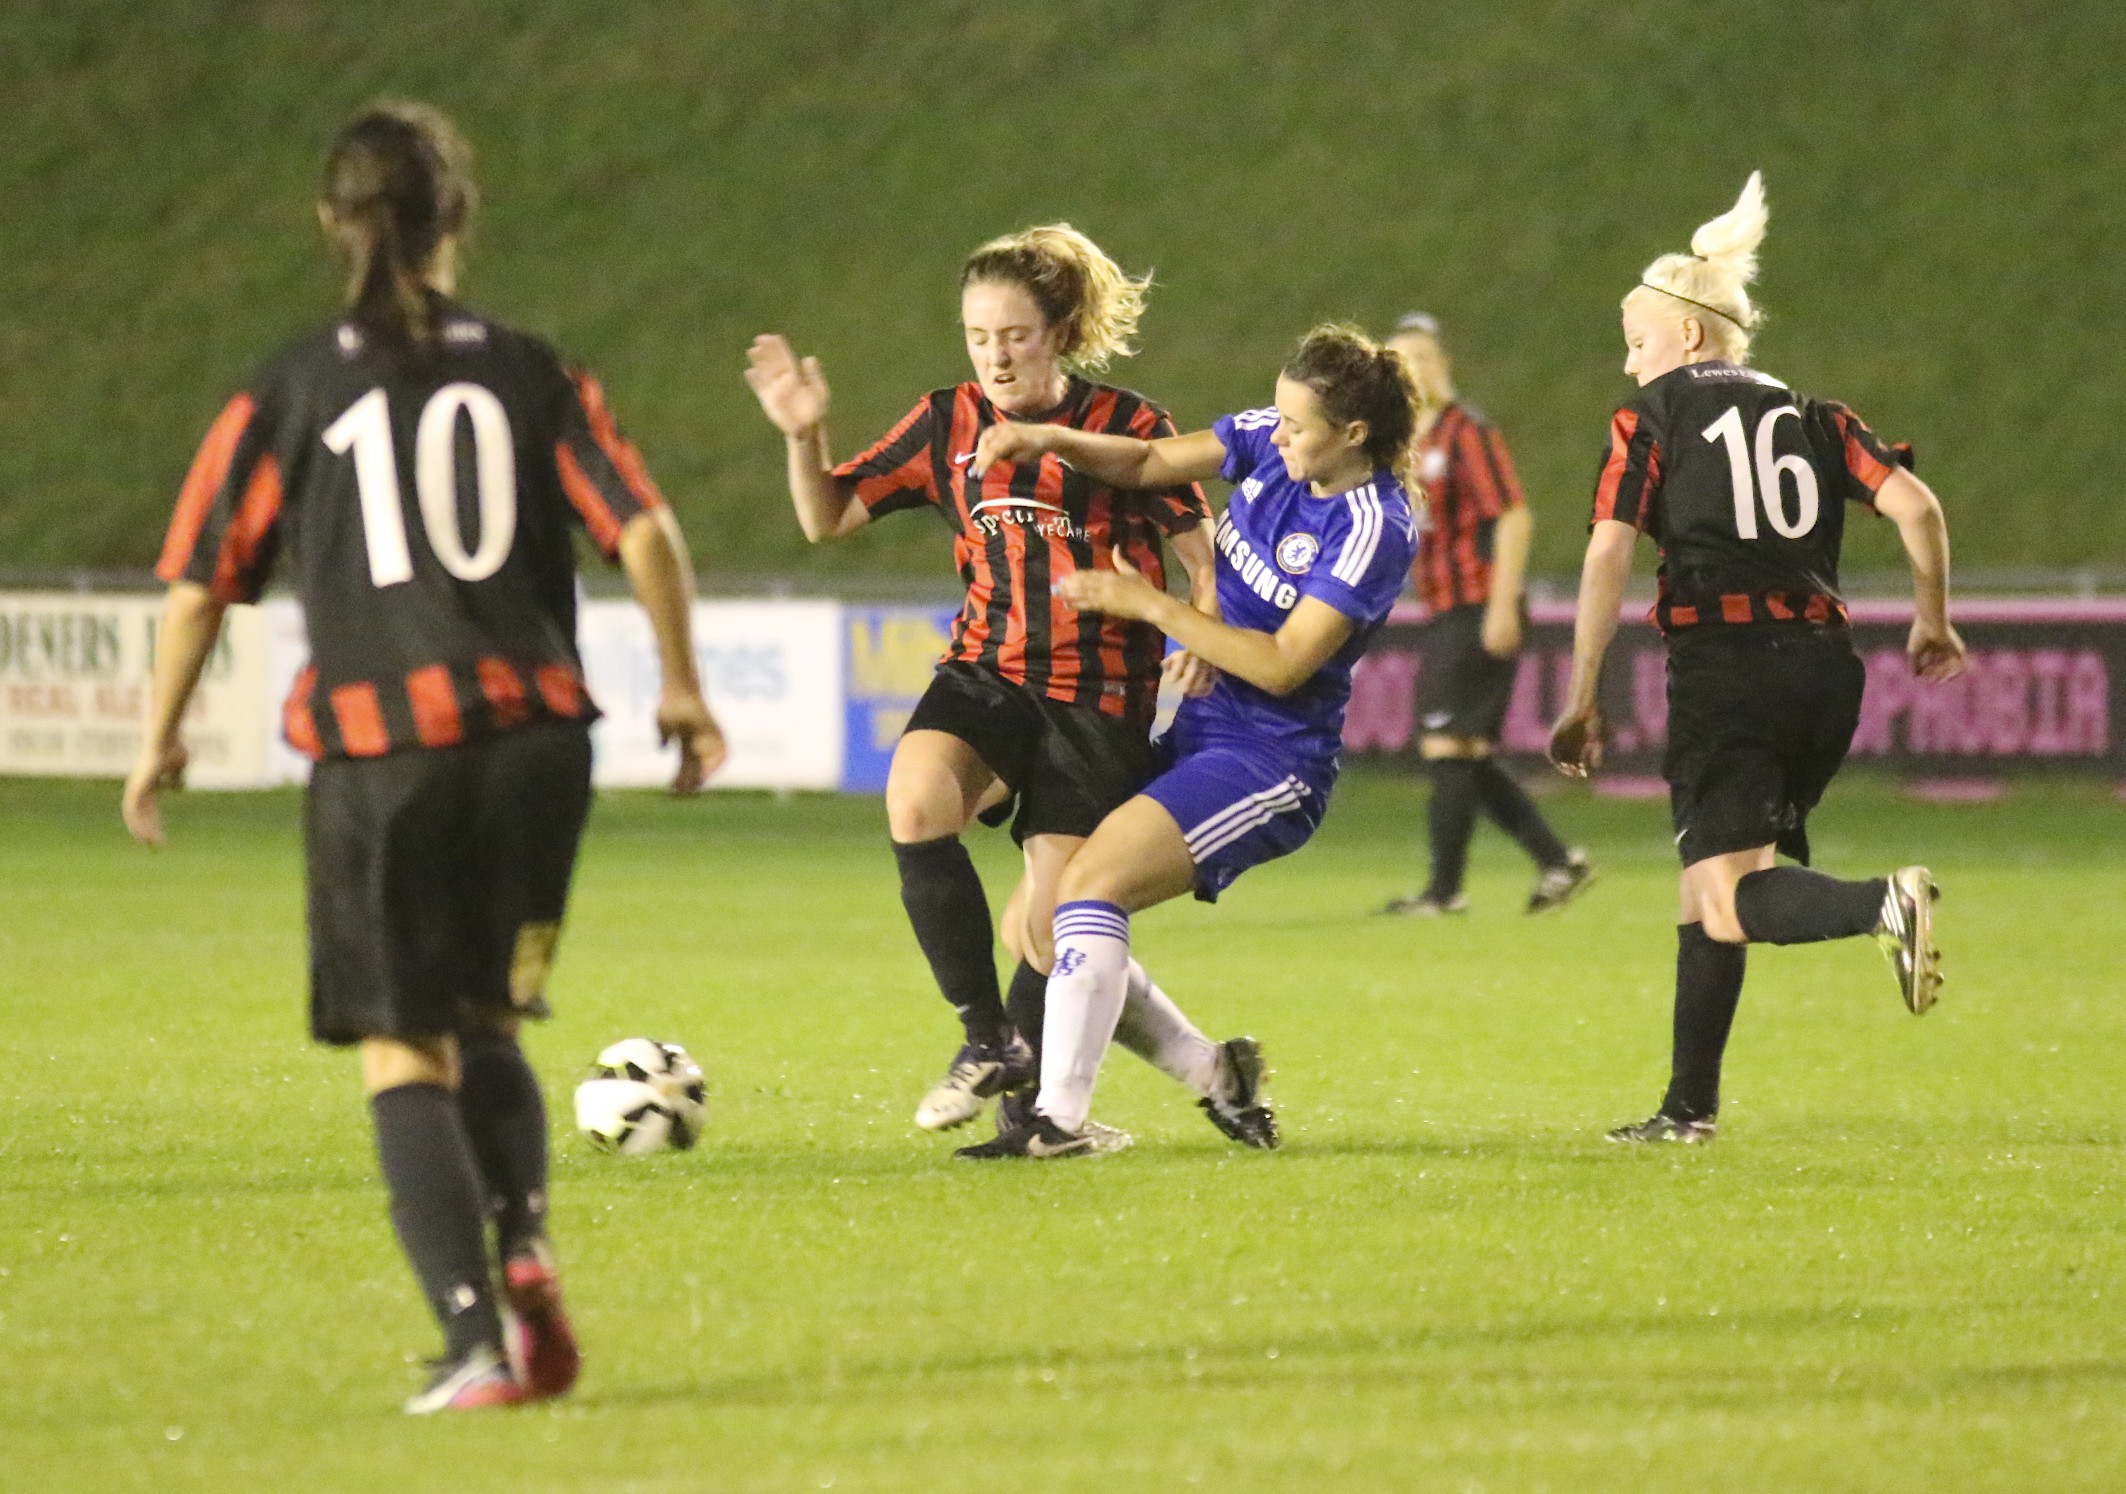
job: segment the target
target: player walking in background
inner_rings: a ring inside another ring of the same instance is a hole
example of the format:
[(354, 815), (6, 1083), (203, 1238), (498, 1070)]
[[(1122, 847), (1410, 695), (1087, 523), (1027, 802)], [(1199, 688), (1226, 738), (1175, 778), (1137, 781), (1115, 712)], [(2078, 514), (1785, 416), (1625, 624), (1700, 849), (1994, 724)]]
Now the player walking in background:
[(1458, 397), (1436, 319), (1421, 311), (1401, 317), (1390, 343), (1410, 364), (1420, 398), (1414, 465), (1426, 512), (1413, 577), (1430, 616), (1423, 633), (1419, 690), (1420, 749), (1433, 783), (1429, 806), (1430, 878), (1422, 893), (1388, 902), (1386, 913), (1427, 916), (1465, 912), (1463, 877), (1479, 808), (1510, 835), (1535, 862), (1539, 873), (1526, 905), (1530, 914), (1561, 906), (1589, 883), (1593, 874), (1583, 853), (1563, 845), (1527, 794), (1494, 757), (1514, 683), (1526, 618), (1523, 585), (1534, 525), (1501, 434), (1488, 420)]
[[(1149, 280), (1130, 278), (1085, 235), (1059, 223), (999, 238), (974, 251), (961, 269), (961, 311), (973, 380), (931, 392), (864, 453), (836, 465), (824, 431), (831, 395), (817, 359), (798, 359), (781, 335), (755, 339), (746, 379), (786, 440), (791, 497), (808, 540), (843, 539), (876, 517), (914, 508), (938, 511), (953, 529), (956, 566), (968, 589), (946, 654), (898, 744), (889, 770), (886, 805), (905, 909), (937, 983), (962, 1022), (965, 1042), (914, 1117), (923, 1129), (948, 1129), (976, 1117), (988, 1097), (1024, 1084), (1036, 1069), (1027, 1038), (1039, 1034), (1058, 874), (1086, 837), (1151, 775), (1150, 734), (1166, 641), (1150, 622), (1084, 612), (1058, 583), (1117, 557), (1163, 587), (1162, 535), (1171, 540), (1199, 599), (1215, 595), (1208, 503), (1190, 481), (1119, 485), (1037, 454), (971, 471), (979, 439), (994, 427), (1097, 432), (1143, 440), (1173, 433), (1166, 413), (1136, 393), (1089, 379), (1116, 357), (1130, 355)], [(1008, 1016), (993, 961), (994, 929), (983, 887), (960, 837), (977, 815), (991, 825), (1007, 821), (1024, 857), (1024, 890), (1010, 903), (1024, 923), (1006, 941), (1021, 953)]]
[[(1837, 576), (1846, 500), (1862, 503), (1894, 522), (1913, 570), (1915, 613), (1906, 648), (1914, 673), (1933, 681), (1960, 673), (1966, 652), (1946, 613), (1950, 550), (1937, 498), (1913, 473), (1909, 447), (1886, 447), (1849, 408), (1802, 395), (1746, 364), (1760, 313), (1748, 296), (1768, 218), (1759, 174), (1753, 173), (1734, 208), (1697, 230), (1690, 254), (1659, 257), (1621, 304), (1627, 373), (1642, 391), (1615, 415), (1597, 487), (1578, 603), (1574, 666), (1567, 705), (1553, 731), (1550, 756), (1563, 772), (1582, 777), (1600, 765), (1603, 729), (1595, 692), (1639, 534), (1651, 535), (1663, 556), (1654, 619), (1669, 642), (1668, 740), (1664, 765), (1682, 867), (1671, 1083), (1656, 1115), (1609, 1133), (1613, 1141), (1708, 1141), (1714, 1136), (1722, 1056), (1743, 984), (1747, 943), (1793, 944), (1874, 934), (1890, 956), (1905, 1004), (1917, 1015), (1933, 1005), (1941, 978), (1931, 924), (1937, 888), (1925, 867), (1906, 867), (1880, 879), (1844, 882), (1810, 870), (1806, 819), (1842, 762), (1857, 724), (1865, 672), (1848, 641)], [(1802, 865), (1775, 866), (1780, 851)]]
[[(358, 114), (330, 148), (319, 220), (351, 271), (348, 314), (279, 352), (213, 423), (182, 490), (158, 571), (171, 585), (158, 645), (152, 723), (124, 792), (123, 817), (137, 839), (161, 842), (159, 792), (179, 785), (187, 761), (179, 724), (229, 604), (257, 601), (278, 553), (287, 552), (313, 650), (284, 711), (288, 741), (315, 760), (305, 805), (312, 1034), (328, 1044), (359, 1045), (393, 1225), (446, 1337), (446, 1351), (409, 1413), (508, 1404), (565, 1392), (580, 1364), (546, 1238), (547, 1130), (541, 1091), (515, 1037), (520, 1017), (539, 1016), (589, 799), (591, 703), (575, 648), (574, 530), (622, 564), (654, 627), (664, 680), (656, 725), (681, 751), (675, 791), (694, 792), (725, 752), (695, 675), (685, 548), (635, 450), (618, 433), (596, 380), (566, 367), (546, 345), (451, 300), (474, 193), (468, 148), (445, 117), (420, 105), (388, 104)], [(516, 1337), (511, 1363), (485, 1235), (491, 1217)]]
[(1246, 869), (1297, 850), (1321, 823), (1336, 776), (1352, 666), (1391, 609), (1416, 550), (1415, 522), (1396, 468), (1408, 457), (1416, 394), (1403, 359), (1350, 328), (1323, 326), (1307, 334), (1277, 381), (1275, 406), (1220, 418), (1211, 430), (1151, 440), (1092, 434), (1055, 425), (1000, 425), (984, 433), (973, 464), (978, 473), (1053, 454), (1105, 483), (1164, 489), (1217, 476), (1238, 485), (1217, 530), (1219, 620), (1180, 604), (1117, 556), (1111, 570), (1078, 572), (1063, 587), (1080, 608), (1155, 625), (1219, 673), (1209, 693), (1185, 700), (1158, 745), (1161, 773), (1107, 818), (1062, 872), (1039, 1095), (1029, 1118), (959, 1156), (975, 1159), (1076, 1156), (1096, 1149), (1086, 1130), (1095, 1078), (1125, 1009), (1158, 1067), (1195, 1090), (1205, 1111), (1225, 1134), (1256, 1148), (1277, 1145), (1274, 1115), (1263, 1099), (1261, 1050), (1250, 1038), (1214, 1045), (1147, 977), (1130, 955), (1130, 915), (1190, 891), (1210, 902)]

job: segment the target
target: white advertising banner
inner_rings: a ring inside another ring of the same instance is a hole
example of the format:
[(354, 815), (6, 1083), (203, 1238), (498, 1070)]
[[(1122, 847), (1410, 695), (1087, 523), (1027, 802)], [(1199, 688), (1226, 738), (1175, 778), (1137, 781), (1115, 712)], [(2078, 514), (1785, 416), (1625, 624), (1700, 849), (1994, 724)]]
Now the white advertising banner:
[[(154, 641), (163, 605), (160, 595), (119, 596), (55, 592), (0, 594), (0, 774), (123, 777), (138, 753), (150, 694)], [(256, 608), (233, 608), (185, 722), (185, 738), (192, 757), (187, 781), (205, 788), (255, 786), (268, 781), (266, 758), (271, 712), (265, 703), (266, 627)]]
[[(51, 593), (0, 593), (0, 774), (124, 777), (138, 751), (151, 687), (153, 644), (162, 597)], [(832, 602), (720, 601), (694, 604), (694, 632), (702, 681), (731, 750), (712, 787), (833, 790), (842, 778), (844, 722), (841, 606)], [(184, 735), (192, 756), (188, 782), (200, 788), (248, 788), (303, 782), (310, 764), (281, 738), (281, 707), (309, 654), (302, 615), (292, 598), (272, 598), (258, 606), (232, 607), (187, 719)], [(585, 601), (579, 611), (579, 641), (590, 691), (605, 714), (593, 733), (596, 782), (613, 787), (663, 785), (675, 770), (677, 752), (656, 742), (654, 716), (660, 676), (647, 618), (633, 602)]]
[[(843, 750), (843, 691), (839, 603), (820, 601), (703, 601), (694, 604), (694, 634), (703, 687), (728, 743), (731, 755), (711, 786), (733, 788), (834, 789), (840, 784)], [(578, 637), (588, 685), (604, 716), (594, 729), (595, 779), (602, 787), (657, 786), (668, 783), (676, 766), (676, 749), (657, 744), (654, 720), (660, 678), (654, 642), (645, 613), (632, 602), (586, 601), (580, 611)]]

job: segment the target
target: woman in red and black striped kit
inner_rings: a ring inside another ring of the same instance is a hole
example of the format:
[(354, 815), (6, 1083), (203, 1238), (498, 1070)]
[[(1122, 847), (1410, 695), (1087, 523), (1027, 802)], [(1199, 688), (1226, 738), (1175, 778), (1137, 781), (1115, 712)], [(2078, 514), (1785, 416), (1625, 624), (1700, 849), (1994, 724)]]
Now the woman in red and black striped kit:
[[(983, 430), (1000, 421), (1035, 421), (1149, 439), (1174, 434), (1166, 413), (1139, 395), (1087, 377), (1130, 348), (1148, 282), (1129, 278), (1086, 236), (1054, 224), (991, 241), (968, 258), (960, 276), (962, 321), (975, 379), (930, 393), (860, 456), (835, 464), (823, 432), (830, 396), (817, 359), (798, 359), (781, 336), (761, 336), (752, 346), (747, 380), (786, 439), (791, 498), (809, 540), (843, 539), (879, 515), (934, 509), (953, 531), (956, 566), (968, 590), (947, 652), (894, 753), (885, 798), (906, 911), (939, 986), (963, 1022), (964, 1045), (915, 1114), (924, 1129), (946, 1129), (974, 1118), (989, 1097), (1029, 1082), (1050, 953), (1055, 890), (1064, 863), (1108, 814), (1150, 778), (1149, 743), (1165, 640), (1155, 627), (1076, 609), (1055, 586), (1063, 577), (1125, 559), (1158, 586), (1165, 576), (1161, 538), (1172, 541), (1196, 596), (1215, 606), (1214, 559), (1207, 502), (1196, 485), (1145, 493), (1114, 491), (1050, 456), (995, 466), (977, 480), (967, 470)], [(993, 928), (982, 886), (959, 836), (977, 816), (996, 824), (1009, 814), (1026, 866), (1004, 942), (1021, 959), (1007, 1016), (992, 956)]]
[(1530, 798), (1494, 758), (1515, 678), (1526, 616), (1522, 588), (1534, 525), (1502, 436), (1495, 426), (1458, 396), (1435, 317), (1416, 311), (1401, 318), (1391, 343), (1412, 368), (1423, 406), (1413, 463), (1425, 498), (1425, 521), (1413, 575), (1430, 617), (1424, 632), (1419, 687), (1420, 749), (1433, 782), (1429, 809), (1430, 879), (1421, 893), (1389, 902), (1383, 912), (1422, 916), (1465, 912), (1463, 881), (1469, 845), (1480, 810), (1507, 832), (1535, 862), (1539, 872), (1526, 907), (1531, 914), (1559, 906), (1583, 889), (1593, 875), (1584, 855), (1563, 845)]
[[(446, 1353), (410, 1413), (506, 1404), (566, 1391), (579, 1363), (546, 1239), (546, 1118), (538, 1085), (514, 1035), (521, 1017), (545, 1015), (543, 993), (589, 801), (591, 704), (576, 651), (573, 539), (578, 530), (625, 569), (653, 624), (664, 678), (656, 725), (681, 751), (675, 790), (693, 792), (725, 752), (695, 677), (683, 543), (635, 450), (618, 433), (598, 385), (534, 338), (483, 317), (450, 298), (473, 195), (467, 147), (446, 118), (419, 105), (381, 105), (345, 126), (327, 158), (320, 221), (351, 269), (348, 312), (278, 353), (216, 419), (183, 487), (158, 571), (171, 587), (159, 641), (152, 722), (124, 795), (124, 819), (140, 840), (161, 841), (160, 792), (179, 783), (186, 761), (179, 726), (228, 604), (255, 602), (281, 554), (304, 610), (312, 656), (285, 708), (288, 740), (315, 759), (305, 805), (313, 1036), (360, 1049), (394, 1226), (446, 1336)], [(484, 1231), (491, 1216), (518, 1343), (507, 1352)]]
[(1704, 1143), (1715, 1136), (1724, 1054), (1744, 982), (1749, 944), (1793, 944), (1874, 935), (1889, 956), (1904, 1003), (1916, 1015), (1934, 1004), (1942, 976), (1933, 937), (1934, 878), (1920, 865), (1858, 881), (1812, 870), (1808, 819), (1845, 758), (1858, 721), (1866, 673), (1849, 642), (1837, 575), (1848, 503), (1892, 521), (1912, 568), (1914, 612), (1906, 653), (1915, 675), (1941, 681), (1962, 671), (1967, 650), (1948, 617), (1949, 538), (1939, 500), (1913, 472), (1910, 447), (1885, 444), (1844, 404), (1806, 396), (1749, 364), (1760, 313), (1748, 292), (1769, 219), (1760, 175), (1752, 173), (1734, 207), (1696, 230), (1689, 252), (1655, 260), (1620, 305), (1628, 374), (1640, 392), (1616, 412), (1595, 492), (1577, 609), (1573, 674), (1549, 750), (1560, 771), (1582, 778), (1600, 766), (1603, 732), (1596, 690), (1640, 534), (1655, 540), (1662, 558), (1654, 618), (1668, 644), (1667, 783), (1681, 869), (1670, 1084), (1653, 1116), (1608, 1133), (1616, 1143)]

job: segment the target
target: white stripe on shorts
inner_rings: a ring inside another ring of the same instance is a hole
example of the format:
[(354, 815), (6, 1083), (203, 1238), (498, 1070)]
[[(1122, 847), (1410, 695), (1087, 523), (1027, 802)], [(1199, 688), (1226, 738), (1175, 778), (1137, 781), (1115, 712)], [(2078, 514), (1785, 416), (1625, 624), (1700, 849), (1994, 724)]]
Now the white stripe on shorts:
[(1186, 833), (1185, 838), (1193, 860), (1199, 864), (1219, 849), (1273, 819), (1279, 814), (1296, 809), (1309, 791), (1296, 777), (1288, 775), (1282, 782), (1247, 796), (1210, 817)]

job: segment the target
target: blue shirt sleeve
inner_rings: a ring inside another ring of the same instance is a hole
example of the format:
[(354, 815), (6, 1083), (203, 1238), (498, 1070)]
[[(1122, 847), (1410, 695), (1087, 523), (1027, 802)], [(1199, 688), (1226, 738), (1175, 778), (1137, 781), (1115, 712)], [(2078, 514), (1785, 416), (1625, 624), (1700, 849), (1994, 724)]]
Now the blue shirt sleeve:
[(1321, 553), (1298, 587), (1302, 595), (1318, 598), (1365, 628), (1386, 618), (1409, 574), (1416, 550), (1416, 524), (1407, 499), (1398, 486), (1377, 479), (1348, 492), (1323, 528)]
[(1220, 473), (1224, 481), (1237, 484), (1276, 455), (1269, 438), (1279, 416), (1274, 406), (1219, 417), (1212, 429), (1227, 453)]

